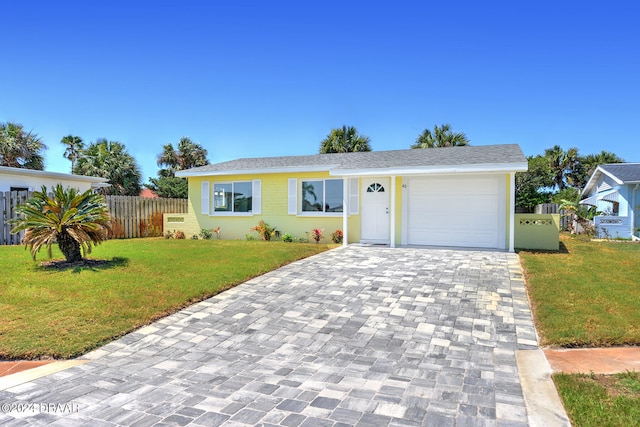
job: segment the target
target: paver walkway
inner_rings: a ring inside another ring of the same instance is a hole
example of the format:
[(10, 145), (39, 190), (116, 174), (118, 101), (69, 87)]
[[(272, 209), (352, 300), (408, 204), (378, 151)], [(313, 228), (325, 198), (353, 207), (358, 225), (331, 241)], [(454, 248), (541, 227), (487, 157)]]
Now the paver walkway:
[(528, 418), (515, 357), (516, 350), (537, 349), (536, 336), (516, 254), (497, 252), (348, 246), (308, 258), (273, 271), (141, 329), (86, 355), (92, 361), (0, 392), (1, 425), (128, 426), (173, 425), (388, 426), (426, 425), (431, 426), (526, 426)]

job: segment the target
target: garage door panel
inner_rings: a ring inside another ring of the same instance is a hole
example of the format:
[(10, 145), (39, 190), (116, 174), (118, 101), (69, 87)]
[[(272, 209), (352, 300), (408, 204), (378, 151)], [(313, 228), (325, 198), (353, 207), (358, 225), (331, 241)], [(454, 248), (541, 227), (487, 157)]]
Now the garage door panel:
[(408, 244), (447, 246), (480, 247), (498, 248), (498, 211), (500, 203), (498, 177), (485, 177), (412, 178), (409, 183), (407, 210), (407, 240)]

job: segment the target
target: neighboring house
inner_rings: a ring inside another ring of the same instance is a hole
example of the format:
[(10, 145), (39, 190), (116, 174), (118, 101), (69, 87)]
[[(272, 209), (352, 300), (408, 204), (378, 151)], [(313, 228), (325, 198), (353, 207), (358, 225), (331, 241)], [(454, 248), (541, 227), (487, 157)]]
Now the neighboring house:
[(598, 166), (589, 179), (582, 193), (586, 198), (579, 203), (594, 206), (600, 214), (594, 220), (600, 238), (613, 238), (638, 239), (639, 233), (638, 210), (640, 202), (640, 163), (619, 163), (602, 165)]
[(40, 190), (43, 185), (50, 189), (59, 183), (66, 187), (71, 187), (76, 188), (83, 192), (89, 189), (97, 189), (108, 186), (107, 179), (103, 178), (44, 171), (29, 169), (0, 166), (0, 192), (17, 191), (35, 191)]
[(150, 189), (146, 188), (142, 188), (144, 189), (141, 189), (139, 196), (143, 198), (158, 198), (159, 196)]
[(518, 145), (493, 145), (401, 150), (240, 159), (177, 172), (176, 176), (189, 178), (189, 210), (182, 231), (195, 235), (203, 228), (221, 228), (221, 237), (227, 239), (242, 239), (249, 234), (258, 235), (250, 229), (262, 219), (281, 233), (289, 233), (296, 237), (305, 237), (315, 228), (323, 229), (324, 241), (330, 241), (331, 233), (339, 229), (343, 231), (346, 243), (363, 243), (397, 245), (425, 245), (506, 249), (513, 251), (514, 207), (514, 172), (527, 171), (527, 160)]

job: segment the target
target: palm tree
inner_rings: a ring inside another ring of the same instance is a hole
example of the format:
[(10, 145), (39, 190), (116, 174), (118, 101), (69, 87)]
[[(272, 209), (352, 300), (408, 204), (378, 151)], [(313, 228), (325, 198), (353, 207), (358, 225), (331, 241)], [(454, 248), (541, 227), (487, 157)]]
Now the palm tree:
[(10, 221), (14, 226), (10, 232), (15, 233), (26, 230), (24, 241), (25, 246), (30, 246), (30, 251), (34, 261), (41, 247), (47, 246), (49, 258), (51, 258), (51, 247), (53, 243), (57, 243), (67, 262), (76, 262), (82, 260), (80, 249), (85, 253), (90, 253), (92, 244), (96, 246), (106, 239), (106, 233), (110, 228), (110, 220), (106, 204), (103, 197), (89, 190), (83, 193), (76, 189), (70, 188), (65, 189), (59, 184), (54, 187), (52, 196), (48, 196), (46, 186), (42, 187), (41, 191), (34, 192), (31, 198), (23, 205), (18, 206), (16, 210), (21, 216)]
[(121, 142), (109, 141), (103, 138), (89, 145), (87, 149), (83, 151), (81, 155), (77, 160), (74, 173), (79, 174), (107, 178), (112, 186), (105, 189), (105, 194), (128, 195), (139, 195), (141, 187), (141, 174), (140, 169), (135, 160), (126, 150), (126, 148)]
[(40, 170), (44, 170), (44, 157), (41, 152), (48, 147), (46, 146), (37, 135), (31, 132), (26, 132), (21, 124), (9, 122), (5, 123), (0, 123), (0, 166), (4, 166)]
[(566, 152), (559, 146), (557, 145), (544, 151), (544, 155), (548, 162), (553, 176), (554, 183), (558, 188), (561, 192), (567, 185), (572, 174), (578, 166), (579, 157), (577, 148), (569, 148)]
[(65, 149), (64, 156), (65, 158), (71, 161), (71, 172), (73, 173), (75, 167), (75, 163), (77, 159), (82, 151), (84, 147), (83, 141), (80, 137), (71, 135), (67, 135), (61, 139), (61, 143), (68, 147)]
[(363, 135), (359, 135), (355, 127), (349, 126), (350, 127), (344, 126), (341, 128), (333, 128), (328, 135), (321, 143), (319, 152), (320, 154), (335, 153), (358, 152), (366, 152), (371, 151), (370, 138)]
[(451, 131), (451, 124), (444, 124), (441, 126), (435, 125), (433, 133), (428, 129), (426, 129), (420, 134), (411, 148), (437, 148), (441, 147), (464, 146), (469, 145), (469, 140), (465, 134), (460, 132), (455, 133)]
[(177, 150), (171, 143), (163, 146), (163, 152), (158, 156), (157, 165), (167, 167), (158, 170), (158, 178), (149, 178), (149, 184), (145, 184), (145, 186), (161, 197), (176, 198), (188, 198), (188, 186), (186, 178), (178, 178), (174, 176), (176, 171), (188, 169), (201, 166), (208, 165), (207, 152), (200, 144), (194, 143), (187, 137), (182, 137), (177, 145)]
[(606, 164), (623, 163), (624, 160), (612, 152), (604, 151), (604, 150), (597, 154), (591, 154), (584, 156), (579, 156), (577, 161), (572, 170), (566, 175), (567, 182), (576, 188), (581, 189), (585, 186), (588, 180), (598, 166)]
[(208, 165), (207, 152), (200, 144), (194, 143), (187, 137), (182, 137), (178, 143), (176, 151), (171, 143), (163, 146), (163, 153), (158, 156), (157, 162), (158, 166), (168, 166), (168, 171), (171, 174), (165, 176), (174, 176), (174, 172), (200, 166)]

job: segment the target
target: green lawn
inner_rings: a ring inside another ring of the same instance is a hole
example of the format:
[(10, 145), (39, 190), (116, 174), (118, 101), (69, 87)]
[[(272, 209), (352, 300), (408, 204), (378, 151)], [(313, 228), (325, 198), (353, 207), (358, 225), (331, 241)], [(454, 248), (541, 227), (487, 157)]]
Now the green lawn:
[(621, 427), (636, 426), (640, 425), (640, 372), (627, 372), (614, 375), (578, 375), (560, 374), (554, 375), (554, 380), (559, 393), (562, 398), (568, 414), (574, 426), (587, 427), (617, 426)]
[[(561, 240), (563, 250), (559, 253), (529, 252), (523, 250), (520, 254), (527, 279), (527, 283), (535, 321), (542, 345), (557, 347), (593, 347), (629, 344), (640, 346), (640, 244), (627, 242), (589, 242), (576, 237), (562, 235)], [(640, 426), (640, 373), (627, 373), (617, 375), (583, 375), (555, 374), (553, 378), (568, 414), (574, 426)]]
[(527, 279), (528, 288), (537, 329), (543, 346), (568, 347), (592, 347), (630, 344), (635, 345), (640, 344), (640, 245), (628, 242), (589, 242), (563, 234), (561, 241), (564, 250), (559, 253), (549, 253), (520, 251), (520, 255)]
[[(0, 359), (68, 358), (80, 355), (128, 332), (195, 302), (216, 294), (223, 290), (297, 259), (303, 258), (329, 249), (330, 245), (254, 241), (192, 240), (171, 240), (157, 238), (147, 239), (111, 240), (96, 248), (89, 257), (111, 261), (105, 265), (93, 267), (79, 267), (66, 270), (45, 269), (32, 261), (29, 252), (22, 247), (0, 246)], [(46, 261), (46, 251), (42, 251), (38, 261)]]

